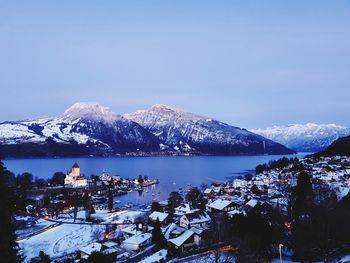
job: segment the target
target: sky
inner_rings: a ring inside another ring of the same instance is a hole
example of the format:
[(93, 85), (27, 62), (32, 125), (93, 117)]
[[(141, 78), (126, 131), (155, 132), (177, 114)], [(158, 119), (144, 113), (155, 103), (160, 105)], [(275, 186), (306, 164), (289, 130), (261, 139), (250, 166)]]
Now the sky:
[(0, 121), (13, 120), (59, 115), (75, 102), (97, 102), (120, 114), (148, 108), (157, 103), (165, 104), (217, 119), (239, 127), (254, 128), (309, 122), (324, 123), (334, 123), (350, 127), (350, 1), (335, 0), (299, 1), (252, 1), (248, 0), (224, 1), (189, 0), (165, 1), (106, 1), (31, 1), (0, 1)]

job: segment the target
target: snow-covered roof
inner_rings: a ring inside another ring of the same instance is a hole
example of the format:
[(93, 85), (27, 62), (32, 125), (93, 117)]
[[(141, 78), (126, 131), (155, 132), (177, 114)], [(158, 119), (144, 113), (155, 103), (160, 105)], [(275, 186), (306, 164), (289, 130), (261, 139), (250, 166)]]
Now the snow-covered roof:
[(186, 231), (186, 229), (177, 225), (178, 224), (172, 223), (171, 224), (167, 226), (164, 230), (164, 237), (167, 239), (169, 239), (171, 233), (176, 233), (180, 234)]
[(159, 211), (154, 211), (154, 212), (150, 214), (149, 218), (154, 221), (158, 220), (156, 219), (158, 218), (160, 222), (162, 222), (168, 217), (168, 213), (158, 212)]
[(211, 188), (208, 188), (204, 190), (204, 194), (208, 194), (213, 191)]
[(141, 234), (135, 235), (123, 241), (123, 244), (127, 244), (125, 243), (139, 245), (144, 243), (146, 241), (152, 237), (153, 236), (149, 233), (145, 233)]
[(183, 234), (175, 238), (169, 240), (169, 242), (173, 243), (174, 244), (178, 247), (179, 247), (185, 243), (193, 234), (194, 236), (194, 232), (190, 230), (186, 230)]
[(192, 213), (200, 210), (198, 209), (192, 209), (191, 205), (189, 203), (185, 203), (185, 204), (179, 206), (175, 208), (176, 213), (177, 212), (181, 212), (186, 214), (187, 213)]
[[(123, 231), (121, 232), (131, 235), (135, 235), (142, 234), (141, 228), (143, 227), (139, 227), (139, 228), (138, 232), (136, 229), (136, 225), (130, 225), (120, 230)], [(147, 226), (147, 230), (149, 231), (153, 229), (153, 227), (149, 226)]]
[(198, 211), (198, 212), (187, 214), (182, 216), (187, 218), (190, 224), (199, 224), (203, 223), (208, 222), (212, 219), (210, 217), (206, 212), (202, 211)]
[(139, 262), (142, 263), (149, 263), (158, 262), (163, 259), (164, 261), (167, 255), (167, 249), (163, 249), (159, 251), (158, 251), (150, 256), (146, 258)]
[(222, 210), (231, 204), (232, 204), (232, 201), (220, 199), (218, 199), (213, 202), (207, 205), (210, 209), (211, 208), (219, 210)]
[(104, 243), (103, 242), (103, 246), (110, 248), (118, 246), (119, 245), (115, 242), (112, 241), (108, 241)]
[(269, 200), (271, 201), (269, 202), (278, 204), (283, 205), (288, 205), (288, 199), (284, 197), (279, 197), (281, 198), (275, 198)]
[(95, 242), (93, 243), (92, 243), (88, 245), (81, 248), (80, 247), (80, 251), (88, 255), (91, 255), (92, 252), (99, 252), (101, 249), (102, 245), (99, 243)]
[(255, 207), (258, 202), (257, 200), (253, 199), (252, 199), (245, 204), (251, 207)]

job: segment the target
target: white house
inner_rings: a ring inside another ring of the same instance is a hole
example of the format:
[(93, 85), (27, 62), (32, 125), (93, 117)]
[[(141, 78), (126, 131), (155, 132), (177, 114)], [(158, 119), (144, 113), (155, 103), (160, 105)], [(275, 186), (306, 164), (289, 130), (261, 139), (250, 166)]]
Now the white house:
[(156, 222), (157, 220), (158, 219), (161, 224), (164, 224), (166, 222), (166, 218), (167, 219), (169, 214), (167, 213), (160, 212), (156, 211), (152, 212), (149, 216), (149, 218), (152, 222)]
[(136, 251), (141, 250), (151, 242), (152, 235), (149, 233), (143, 233), (141, 234), (135, 235), (127, 239), (122, 242), (122, 247), (128, 250)]
[(164, 234), (164, 236), (167, 240), (175, 238), (179, 236), (187, 230), (186, 228), (176, 225), (178, 224), (172, 223), (166, 227), (163, 232)]
[(178, 216), (181, 216), (185, 214), (193, 213), (199, 211), (199, 209), (196, 209), (192, 208), (190, 204), (189, 203), (185, 203), (185, 204), (179, 206), (175, 208), (175, 212), (174, 214)]
[(110, 184), (109, 183), (112, 179), (112, 177), (105, 172), (103, 172), (99, 177), (100, 180), (106, 184)]
[(229, 200), (217, 199), (211, 203), (206, 205), (209, 212), (227, 212), (232, 210), (235, 208), (235, 204), (231, 201)]
[(211, 220), (210, 216), (205, 212), (203, 211), (198, 211), (198, 212), (187, 214), (181, 216), (180, 221), (180, 226), (188, 228), (188, 229), (192, 227), (200, 227), (204, 226), (210, 222)]
[(186, 230), (183, 234), (175, 238), (171, 239), (168, 240), (168, 244), (177, 250), (178, 250), (181, 252), (185, 251), (187, 249), (196, 245), (194, 238), (195, 233), (194, 232), (190, 230)]
[(148, 226), (147, 224), (147, 229), (143, 229), (145, 228), (140, 224), (140, 225), (137, 230), (137, 228), (136, 225), (133, 224), (121, 229), (121, 231), (126, 238), (127, 238), (131, 237), (135, 235), (139, 235), (145, 232), (151, 232), (153, 228), (152, 226)]

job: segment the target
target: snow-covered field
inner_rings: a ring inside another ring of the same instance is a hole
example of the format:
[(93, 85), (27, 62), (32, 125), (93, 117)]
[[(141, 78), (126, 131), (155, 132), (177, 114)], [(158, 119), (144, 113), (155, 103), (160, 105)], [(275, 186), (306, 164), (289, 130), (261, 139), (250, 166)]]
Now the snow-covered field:
[(26, 261), (28, 261), (32, 258), (37, 256), (41, 250), (47, 254), (52, 258), (59, 257), (73, 252), (93, 241), (97, 239), (93, 233), (99, 231), (103, 233), (104, 229), (104, 226), (94, 225), (65, 224), (64, 224), (56, 227), (48, 230), (42, 233), (21, 241), (20, 240), (19, 245), (22, 251), (24, 256), (26, 256)]
[[(72, 253), (87, 245), (92, 242), (103, 238), (103, 234), (105, 230), (106, 225), (86, 224), (79, 224), (84, 217), (84, 211), (79, 211), (77, 216), (79, 219), (76, 224), (71, 224), (74, 220), (69, 217), (65, 217), (57, 219), (63, 224), (47, 230), (41, 233), (23, 240), (19, 241), (19, 245), (23, 254), (26, 258), (25, 261), (29, 262), (31, 258), (38, 256), (39, 252), (43, 251), (53, 259)], [(105, 223), (122, 223), (133, 220), (143, 212), (135, 211), (125, 211), (110, 213), (105, 210), (97, 210), (93, 217), (100, 219)], [(45, 221), (40, 223), (43, 224), (49, 225), (53, 223)]]

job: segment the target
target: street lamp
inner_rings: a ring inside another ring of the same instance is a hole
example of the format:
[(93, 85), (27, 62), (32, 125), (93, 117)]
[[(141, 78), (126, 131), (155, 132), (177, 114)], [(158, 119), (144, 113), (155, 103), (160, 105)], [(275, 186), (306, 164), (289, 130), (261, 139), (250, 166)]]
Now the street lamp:
[(280, 259), (280, 263), (282, 263), (282, 248), (284, 245), (283, 244), (279, 244), (279, 249)]

